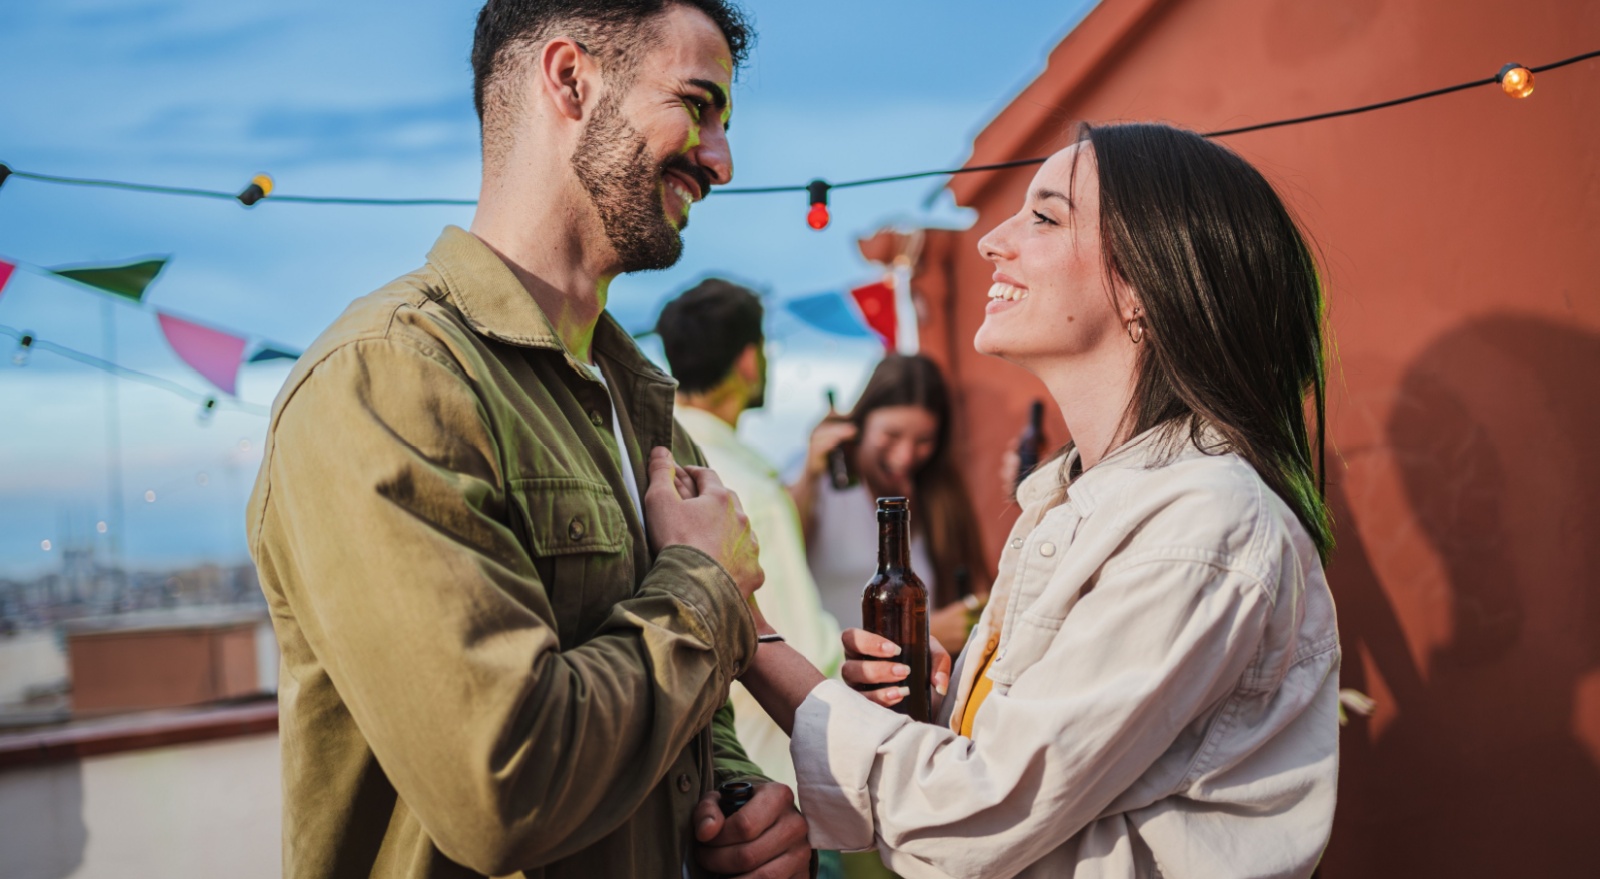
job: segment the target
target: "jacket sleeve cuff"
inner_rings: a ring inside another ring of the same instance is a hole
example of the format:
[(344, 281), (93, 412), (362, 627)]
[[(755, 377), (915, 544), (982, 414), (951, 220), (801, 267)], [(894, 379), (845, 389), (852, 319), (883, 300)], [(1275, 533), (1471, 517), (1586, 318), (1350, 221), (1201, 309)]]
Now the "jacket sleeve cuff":
[(810, 825), (810, 843), (816, 849), (856, 851), (874, 848), (875, 824), (869, 782), (880, 746), (909, 719), (872, 703), (838, 680), (825, 680), (816, 686), (797, 709), (791, 745), (801, 807)]
[(715, 654), (724, 687), (728, 687), (747, 666), (757, 646), (755, 624), (745, 599), (723, 567), (706, 553), (686, 545), (671, 545), (659, 552), (649, 579), (651, 585), (674, 595), (698, 615), (706, 628), (708, 641)]

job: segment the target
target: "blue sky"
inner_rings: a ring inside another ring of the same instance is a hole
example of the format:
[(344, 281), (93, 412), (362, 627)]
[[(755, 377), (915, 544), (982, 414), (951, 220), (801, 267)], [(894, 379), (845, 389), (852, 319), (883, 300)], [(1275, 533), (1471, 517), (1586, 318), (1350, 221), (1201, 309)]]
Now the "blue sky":
[[(0, 160), (25, 171), (234, 190), (265, 170), (284, 194), (473, 197), (480, 172), (467, 57), (478, 0), (214, 3), (190, 0), (6, 0), (0, 17)], [(1017, 0), (996, 8), (951, 0), (750, 0), (760, 37), (749, 66), (736, 85), (735, 186), (788, 185), (819, 177), (837, 180), (949, 166), (965, 159), (974, 133), (1042, 68), (1047, 51), (1093, 6), (1093, 0)], [(418, 265), (443, 224), (468, 224), (471, 208), (314, 207), (267, 202), (250, 211), (234, 203), (59, 187), (13, 178), (0, 191), (0, 258), (49, 267), (169, 253), (173, 260), (146, 298), (154, 306), (263, 338), (303, 347), (352, 300)], [(96, 538), (95, 523), (108, 519), (107, 380), (101, 373), (40, 351), (15, 367), (7, 339), (0, 358), (0, 576), (30, 575), (57, 565), (62, 542)], [(135, 567), (245, 559), (242, 506), (257, 468), (266, 419), (230, 408), (202, 421), (194, 402), (125, 381), (117, 388), (124, 473), (124, 556)], [(627, 326), (648, 326), (661, 302), (706, 273), (741, 279), (779, 300), (875, 278), (853, 248), (856, 235), (899, 220), (963, 223), (963, 213), (947, 204), (921, 207), (937, 183), (926, 180), (835, 193), (833, 226), (821, 234), (806, 229), (800, 195), (714, 197), (696, 207), (683, 261), (671, 270), (618, 280), (610, 307)], [(872, 347), (817, 335), (770, 308), (775, 370), (769, 410), (747, 417), (740, 429), (780, 464), (793, 456), (828, 384), (850, 398), (875, 354)], [(106, 350), (104, 297), (20, 271), (0, 296), (0, 323), (97, 356)], [(114, 305), (117, 362), (208, 392), (206, 382), (172, 355), (148, 311)], [(280, 364), (242, 369), (239, 398), (269, 404), (287, 370)]]

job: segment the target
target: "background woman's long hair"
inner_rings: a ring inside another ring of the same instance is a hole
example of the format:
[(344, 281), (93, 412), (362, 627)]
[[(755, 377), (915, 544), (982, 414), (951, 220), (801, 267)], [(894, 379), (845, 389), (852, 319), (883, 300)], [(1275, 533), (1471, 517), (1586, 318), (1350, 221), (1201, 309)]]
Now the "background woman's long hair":
[[(1201, 443), (1201, 429), (1208, 424), (1222, 435), (1224, 448), (1243, 457), (1298, 516), (1325, 561), (1334, 541), (1324, 496), (1325, 450), (1324, 304), (1321, 281), (1311, 248), (1276, 192), (1257, 170), (1225, 147), (1191, 132), (1155, 123), (1081, 127), (1078, 140), (1092, 144), (1100, 190), (1100, 229), (1106, 272), (1137, 292), (1146, 331), (1140, 349), (1136, 385), (1125, 423), (1132, 437), (1165, 423), (1173, 428), (1172, 439)], [(1316, 425), (1307, 427), (1308, 394)]]
[(890, 354), (878, 364), (847, 417), (862, 433), (869, 413), (880, 408), (895, 406), (920, 406), (934, 415), (938, 424), (935, 452), (914, 475), (915, 505), (912, 516), (913, 528), (922, 533), (937, 571), (933, 600), (938, 607), (960, 599), (970, 588), (958, 583), (956, 572), (965, 569), (971, 584), (988, 584), (989, 574), (974, 510), (963, 476), (953, 461), (950, 433), (952, 417), (949, 391), (938, 365), (926, 356)]

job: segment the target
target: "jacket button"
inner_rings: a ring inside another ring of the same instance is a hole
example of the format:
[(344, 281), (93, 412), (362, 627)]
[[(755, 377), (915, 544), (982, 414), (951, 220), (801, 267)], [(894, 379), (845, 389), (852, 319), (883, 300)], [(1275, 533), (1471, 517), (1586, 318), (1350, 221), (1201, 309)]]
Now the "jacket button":
[(681, 793), (689, 793), (691, 789), (691, 780), (687, 774), (680, 774), (677, 780), (677, 787)]
[(589, 414), (590, 421), (594, 426), (599, 427), (603, 426), (604, 422), (603, 416), (597, 411), (591, 411)]
[(1011, 545), (1014, 548), (1018, 549), (1022, 548), (1024, 542), (1022, 538), (1018, 537), (1013, 539)]
[(569, 536), (572, 541), (581, 541), (584, 537), (586, 533), (586, 528), (581, 518), (575, 517), (571, 522), (569, 528)]
[(1050, 557), (1054, 555), (1056, 551), (1054, 544), (1049, 542), (1046, 542), (1041, 545), (1039, 550), (1041, 555), (1045, 557)]

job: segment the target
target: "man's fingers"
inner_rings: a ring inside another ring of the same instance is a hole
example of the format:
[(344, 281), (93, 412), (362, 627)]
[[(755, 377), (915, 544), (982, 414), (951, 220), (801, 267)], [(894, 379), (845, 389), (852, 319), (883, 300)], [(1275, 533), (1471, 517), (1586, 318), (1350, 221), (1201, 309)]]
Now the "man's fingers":
[(736, 879), (807, 879), (810, 875), (810, 866), (811, 850), (808, 843), (802, 842), (785, 851), (777, 858), (763, 865), (752, 872), (745, 874)]
[(902, 649), (893, 642), (860, 628), (849, 628), (842, 633), (841, 638), (847, 656), (853, 656), (859, 658), (889, 658), (899, 656)]
[(694, 482), (687, 472), (681, 467), (674, 465), (674, 481), (680, 497), (684, 499), (696, 497)]
[[(808, 824), (792, 804), (792, 794), (782, 785), (773, 784), (784, 797), (772, 796), (767, 805), (780, 804), (777, 813), (762, 812), (745, 819), (746, 814), (756, 803), (755, 799), (728, 820), (722, 833), (708, 844), (701, 846), (698, 859), (704, 867), (714, 872), (743, 876), (757, 876), (788, 877), (809, 861)], [(736, 836), (744, 836), (749, 830), (736, 832), (735, 823), (743, 820), (751, 820), (753, 826), (766, 825), (748, 841), (734, 841)]]
[(910, 673), (909, 666), (898, 662), (879, 660), (865, 660), (847, 659), (841, 667), (842, 680), (851, 686), (893, 683), (904, 680)]
[(719, 834), (711, 841), (711, 845), (726, 846), (751, 842), (767, 832), (782, 816), (793, 809), (793, 793), (787, 786), (780, 783), (773, 782), (758, 785), (751, 799), (737, 812), (726, 820)]
[(707, 843), (714, 839), (724, 828), (724, 819), (719, 806), (719, 793), (712, 791), (705, 794), (695, 808), (692, 819), (696, 840), (701, 843)]
[[(664, 447), (655, 447), (651, 452), (647, 466), (648, 480), (647, 494), (659, 493), (665, 488), (675, 488), (674, 482), (677, 466), (670, 451)], [(682, 497), (681, 492), (677, 492), (678, 496)]]
[(686, 466), (685, 469), (694, 482), (698, 493), (703, 494), (712, 490), (725, 490), (725, 486), (717, 475), (712, 469), (704, 467)]

